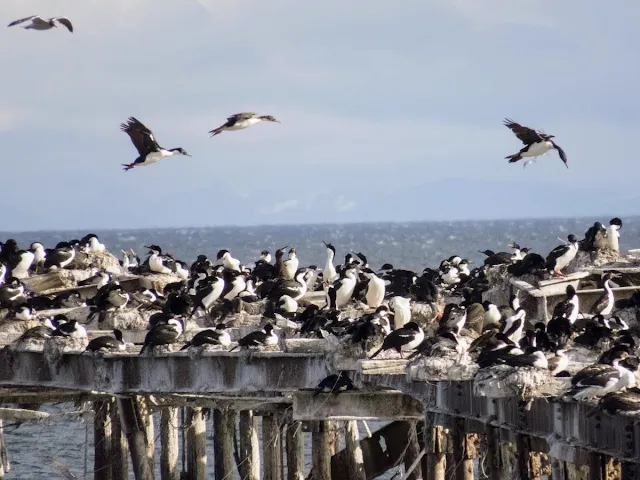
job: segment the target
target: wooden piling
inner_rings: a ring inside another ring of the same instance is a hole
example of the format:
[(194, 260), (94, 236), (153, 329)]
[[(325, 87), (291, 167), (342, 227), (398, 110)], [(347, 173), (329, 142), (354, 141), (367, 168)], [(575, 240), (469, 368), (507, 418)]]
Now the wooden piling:
[[(422, 469), (418, 458), (421, 452), (420, 445), (418, 439), (417, 422), (411, 421), (407, 422), (408, 426), (408, 430), (407, 447), (404, 459), (405, 472), (408, 472), (413, 466), (413, 469), (409, 475), (405, 475), (406, 480), (422, 480)], [(417, 460), (419, 464), (414, 465)]]
[(304, 472), (305, 468), (304, 457), (304, 434), (301, 422), (294, 422), (286, 425), (286, 441), (287, 463), (287, 480), (305, 480)]
[(147, 457), (149, 461), (152, 471), (154, 469), (155, 463), (155, 435), (153, 419), (153, 415), (149, 412), (148, 407), (148, 403), (147, 399), (144, 399), (144, 413), (142, 413), (144, 421), (146, 437), (147, 439)]
[(358, 425), (357, 427), (357, 421), (345, 421), (345, 433), (346, 449), (348, 453), (348, 464), (349, 478), (353, 480), (366, 480), (366, 474), (364, 464), (364, 459), (362, 450), (360, 446)]
[(180, 474), (178, 462), (179, 458), (178, 417), (178, 409), (175, 407), (167, 407), (162, 409), (160, 420), (160, 437), (161, 447), (160, 464), (161, 480), (180, 480)]
[(318, 428), (312, 432), (312, 458), (313, 480), (331, 480), (331, 455), (330, 450), (331, 446), (332, 422), (328, 421), (318, 421)]
[(206, 426), (201, 407), (187, 408), (188, 415), (187, 442), (187, 466), (188, 478), (191, 480), (205, 480), (206, 476)]
[[(489, 480), (502, 480), (501, 470), (502, 472), (502, 462), (500, 444), (500, 434), (498, 428), (488, 426), (485, 430), (485, 434), (487, 453), (485, 465)], [(561, 480), (565, 480), (563, 476)]]
[(262, 438), (263, 460), (264, 464), (263, 475), (263, 480), (280, 480), (282, 470), (281, 466), (282, 450), (280, 430), (278, 423), (274, 417), (270, 415), (266, 415), (262, 417)]
[(128, 444), (127, 439), (123, 432), (120, 418), (119, 409), (117, 402), (112, 402), (110, 410), (111, 422), (111, 442), (112, 440), (111, 451), (112, 458), (111, 469), (112, 480), (128, 480)]
[(427, 412), (425, 419), (425, 425), (424, 429), (425, 435), (424, 441), (426, 452), (427, 462), (426, 480), (444, 480), (446, 470), (445, 466), (446, 459), (445, 455), (446, 451), (446, 443), (443, 426), (435, 426), (435, 413)]
[[(465, 420), (461, 418), (455, 418), (452, 430), (452, 437), (455, 467), (455, 478), (459, 480), (474, 480), (474, 468), (473, 461), (476, 456), (477, 444), (477, 436), (474, 434), (468, 434), (466, 430)], [(451, 467), (447, 464), (447, 470), (451, 471)]]
[(214, 449), (214, 468), (216, 480), (227, 480), (233, 478), (235, 467), (233, 451), (235, 427), (235, 411), (228, 409), (223, 410), (215, 409), (213, 413)]
[(153, 472), (147, 454), (147, 443), (145, 425), (138, 404), (134, 397), (118, 397), (117, 401), (120, 414), (122, 429), (127, 439), (134, 473), (136, 480), (153, 480)]
[(0, 480), (4, 478), (6, 474), (10, 471), (10, 465), (8, 457), (8, 454), (4, 437), (3, 421), (4, 420), (0, 419)]
[(259, 451), (260, 447), (256, 422), (253, 412), (249, 410), (240, 411), (239, 418), (240, 444), (239, 467), (240, 477), (245, 480), (259, 480), (260, 474), (260, 464)]
[(112, 432), (110, 410), (112, 402), (108, 400), (99, 400), (94, 402), (94, 480), (111, 480), (112, 476), (111, 472), (112, 458), (112, 454), (111, 450), (112, 442), (111, 436)]

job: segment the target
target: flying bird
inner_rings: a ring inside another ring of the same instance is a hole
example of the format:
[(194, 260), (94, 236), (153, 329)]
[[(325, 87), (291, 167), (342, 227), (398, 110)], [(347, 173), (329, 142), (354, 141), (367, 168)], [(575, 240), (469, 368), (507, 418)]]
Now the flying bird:
[(245, 112), (232, 115), (227, 118), (227, 122), (221, 126), (213, 130), (209, 131), (212, 137), (221, 133), (226, 130), (232, 131), (244, 129), (262, 121), (267, 121), (281, 123), (281, 122), (271, 115), (258, 116), (255, 112)]
[(53, 17), (46, 20), (37, 15), (33, 15), (12, 22), (7, 26), (9, 27), (17, 25), (23, 22), (31, 20), (31, 23), (23, 27), (24, 29), (43, 30), (48, 30), (57, 26), (58, 23), (65, 26), (73, 34), (73, 27), (70, 21), (65, 17)]
[(566, 155), (562, 148), (552, 140), (556, 136), (543, 133), (521, 125), (508, 118), (504, 120), (504, 125), (508, 128), (515, 134), (517, 138), (521, 140), (525, 146), (517, 153), (504, 158), (509, 159), (509, 163), (513, 163), (527, 157), (533, 158), (529, 160), (525, 160), (523, 168), (525, 168), (528, 164), (536, 161), (539, 156), (544, 155), (552, 149), (557, 149), (560, 158), (568, 169), (567, 159)]
[(120, 125), (121, 130), (128, 134), (132, 142), (138, 151), (139, 157), (130, 164), (123, 164), (124, 172), (139, 166), (150, 165), (159, 161), (166, 157), (177, 155), (191, 156), (184, 149), (180, 148), (165, 149), (158, 144), (151, 130), (134, 117), (129, 117), (128, 121)]

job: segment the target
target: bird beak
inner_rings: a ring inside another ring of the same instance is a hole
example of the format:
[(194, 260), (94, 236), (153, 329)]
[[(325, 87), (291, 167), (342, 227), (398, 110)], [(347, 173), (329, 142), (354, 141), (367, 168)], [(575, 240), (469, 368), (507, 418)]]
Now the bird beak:
[(187, 153), (184, 153), (185, 156), (191, 157), (193, 156)]

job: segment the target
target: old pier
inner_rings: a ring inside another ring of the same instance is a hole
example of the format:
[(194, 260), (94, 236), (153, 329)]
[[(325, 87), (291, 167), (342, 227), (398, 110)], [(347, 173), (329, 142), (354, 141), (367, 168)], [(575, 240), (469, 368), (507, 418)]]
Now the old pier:
[[(77, 401), (93, 411), (94, 451), (93, 477), (106, 480), (127, 479), (131, 470), (137, 480), (160, 479), (205, 479), (207, 464), (214, 464), (215, 479), (278, 480), (373, 479), (392, 469), (399, 473), (393, 478), (438, 480), (451, 479), (635, 479), (640, 478), (640, 427), (635, 416), (613, 415), (598, 411), (595, 403), (570, 403), (555, 399), (568, 380), (549, 378), (535, 395), (519, 384), (458, 370), (443, 378), (401, 358), (357, 359), (338, 354), (330, 340), (290, 338), (283, 335), (278, 346), (270, 350), (230, 352), (215, 348), (197, 352), (161, 352), (139, 357), (139, 347), (131, 346), (123, 353), (92, 354), (75, 351), (51, 353), (6, 348), (0, 352), (0, 413), (0, 420), (38, 421), (47, 416), (32, 406), (59, 401)], [(591, 273), (583, 272), (535, 288), (520, 280), (509, 279), (488, 294), (507, 298), (515, 290), (523, 291), (523, 303), (532, 314), (545, 315), (566, 284), (587, 277)], [(339, 371), (347, 371), (359, 390), (338, 394), (318, 394), (313, 390), (323, 378)], [(64, 290), (51, 274), (30, 279), (33, 288)], [(10, 449), (0, 434), (0, 479), (10, 468)], [(130, 329), (125, 332), (127, 342), (141, 342), (147, 331)], [(183, 334), (184, 342), (202, 327), (195, 321)], [(147, 280), (133, 277), (120, 282), (129, 289)], [(234, 341), (247, 331), (247, 325), (230, 329)], [(4, 333), (3, 342), (8, 345), (19, 333)], [(305, 300), (321, 302), (321, 295), (311, 292)], [(387, 423), (376, 431), (370, 431), (371, 421)], [(626, 288), (617, 293), (628, 297), (636, 288)], [(89, 329), (90, 338), (108, 332)], [(213, 450), (207, 448), (206, 437), (213, 437)], [(595, 291), (577, 292), (587, 298)], [(160, 442), (160, 456), (156, 455), (156, 442)], [(312, 459), (304, 461), (309, 450)]]

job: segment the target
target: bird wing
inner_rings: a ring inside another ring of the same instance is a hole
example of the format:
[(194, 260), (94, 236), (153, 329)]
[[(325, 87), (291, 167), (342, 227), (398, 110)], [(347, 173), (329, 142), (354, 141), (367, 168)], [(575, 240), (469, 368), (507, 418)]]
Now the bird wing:
[(519, 139), (524, 143), (522, 144), (529, 145), (541, 141), (542, 139), (539, 134), (539, 133), (532, 129), (521, 125), (508, 118), (504, 119), (504, 125), (512, 131), (516, 136)]
[(145, 155), (160, 148), (151, 131), (144, 125), (134, 117), (129, 117), (128, 121), (120, 125), (121, 130), (127, 133), (130, 137), (132, 142), (138, 151), (140, 155)]
[(73, 33), (73, 27), (70, 21), (70, 20), (65, 17), (55, 17), (50, 20), (59, 23), (65, 26), (69, 31)]
[(549, 253), (548, 258), (558, 258), (563, 255), (569, 250), (569, 246), (567, 245), (561, 245), (556, 247)]
[(235, 122), (241, 120), (245, 120), (251, 118), (252, 118), (257, 115), (255, 112), (243, 112), (239, 113), (236, 113), (226, 118), (230, 122)]
[(16, 20), (8, 24), (8, 27), (14, 26), (23, 22), (30, 20), (36, 21), (36, 19), (42, 20), (39, 16), (35, 15), (33, 15), (20, 19)]
[(567, 157), (563, 149), (554, 142), (552, 140), (551, 142), (553, 146), (558, 152), (560, 158), (563, 162), (568, 169)]

